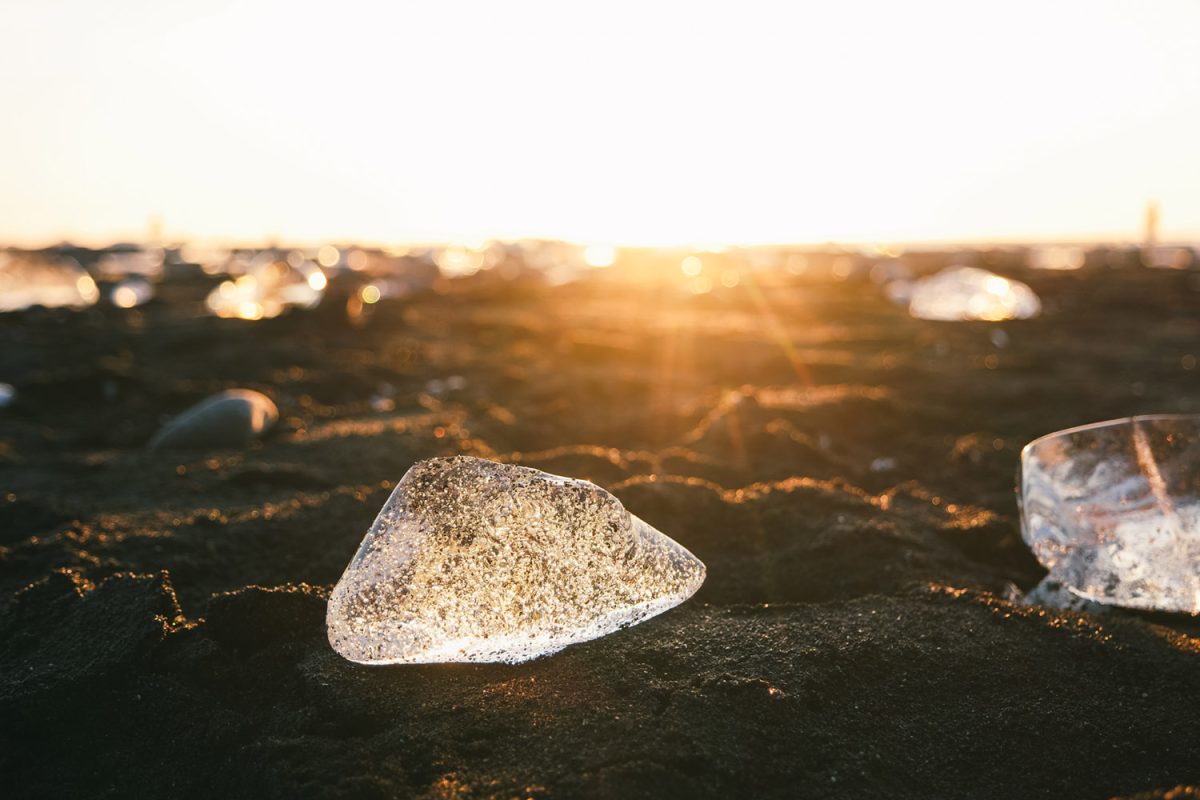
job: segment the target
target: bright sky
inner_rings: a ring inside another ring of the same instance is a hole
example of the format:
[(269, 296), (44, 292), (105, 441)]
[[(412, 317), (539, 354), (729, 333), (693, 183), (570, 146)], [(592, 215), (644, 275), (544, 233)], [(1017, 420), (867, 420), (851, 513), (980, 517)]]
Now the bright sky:
[(1138, 237), (1147, 200), (1162, 204), (1162, 239), (1200, 239), (1200, 2), (960, 2), (555, 2), (301, 2), (297, 0), (6, 0), (0, 4), (0, 242), (42, 244), (64, 238), (92, 242), (145, 237), (151, 217), (161, 217), (166, 237), (392, 242), (533, 235), (618, 243), (717, 243)]

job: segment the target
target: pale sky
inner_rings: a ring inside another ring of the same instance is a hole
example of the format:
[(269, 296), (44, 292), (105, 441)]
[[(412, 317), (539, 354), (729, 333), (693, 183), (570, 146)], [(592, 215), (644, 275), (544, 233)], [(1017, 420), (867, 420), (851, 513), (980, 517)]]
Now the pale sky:
[(3, 0), (0, 8), (0, 245), (143, 238), (156, 215), (168, 239), (400, 242), (541, 236), (610, 243), (714, 243), (1138, 238), (1147, 201), (1161, 203), (1162, 239), (1200, 240), (1200, 2), (797, 2), (331, 2), (107, 0)]

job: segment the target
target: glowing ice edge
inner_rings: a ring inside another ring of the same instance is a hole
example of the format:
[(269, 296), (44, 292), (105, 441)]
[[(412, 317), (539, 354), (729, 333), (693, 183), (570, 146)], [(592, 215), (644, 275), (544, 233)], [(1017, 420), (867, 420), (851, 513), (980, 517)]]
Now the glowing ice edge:
[[(355, 663), (373, 666), (405, 664), (458, 663), (502, 663), (515, 664), (554, 654), (571, 645), (593, 640), (634, 625), (668, 610), (688, 600), (700, 586), (698, 586), (685, 596), (662, 598), (609, 614), (570, 637), (540, 636), (532, 638), (511, 636), (486, 638), (468, 637), (447, 641), (408, 657), (362, 660), (340, 653), (344, 657)], [(482, 652), (481, 643), (487, 643), (487, 652)], [(362, 642), (368, 637), (358, 636), (353, 638)]]

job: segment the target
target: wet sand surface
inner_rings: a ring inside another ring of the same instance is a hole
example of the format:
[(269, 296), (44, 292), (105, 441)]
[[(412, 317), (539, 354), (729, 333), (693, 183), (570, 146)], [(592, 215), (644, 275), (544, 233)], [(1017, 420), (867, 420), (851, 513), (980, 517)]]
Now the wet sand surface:
[[(348, 325), (339, 303), (258, 323), (204, 317), (201, 282), (170, 285), (143, 311), (29, 312), (0, 316), (0, 374), (20, 395), (0, 416), (0, 764), (7, 797), (1103, 797), (1165, 792), (1200, 779), (1200, 625), (1190, 618), (1117, 612), (1096, 616), (1024, 607), (1006, 600), (1044, 574), (1021, 541), (1013, 483), (1022, 444), (1057, 428), (1139, 413), (1200, 413), (1200, 275), (1165, 271), (1024, 275), (1046, 304), (1041, 319), (1001, 324), (916, 322), (867, 283), (794, 281), (692, 297), (667, 286), (468, 287), (380, 306), (362, 328)], [(641, 625), (524, 665), (359, 666), (339, 658), (325, 641), (324, 599), (393, 486), (416, 459), (461, 452), (593, 480), (708, 564), (708, 581), (690, 602)], [(264, 391), (280, 406), (281, 422), (264, 440), (241, 450), (146, 453), (144, 446), (166, 417), (231, 386)]]

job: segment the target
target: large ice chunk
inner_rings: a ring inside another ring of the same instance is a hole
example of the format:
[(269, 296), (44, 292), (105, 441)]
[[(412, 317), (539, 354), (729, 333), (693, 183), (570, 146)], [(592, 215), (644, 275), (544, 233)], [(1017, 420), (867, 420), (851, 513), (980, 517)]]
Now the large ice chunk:
[(1080, 597), (1105, 604), (1200, 614), (1200, 416), (1146, 416), (1109, 421), (1061, 431), (1035, 440), (1023, 449), (1021, 463), (1021, 508), (1023, 537), (1052, 578)]
[(517, 663), (555, 652), (572, 643), (594, 639), (667, 610), (695, 594), (705, 578), (705, 566), (682, 546), (628, 512), (614, 496), (590, 482), (553, 476), (536, 470), (462, 456), (419, 462), (409, 470), (389, 498), (330, 596), (326, 629), (332, 648), (351, 661), (376, 664), (464, 661)]
[(913, 317), (931, 320), (976, 320), (995, 321), (1032, 318), (1041, 312), (1041, 302), (1031, 288), (1025, 284), (982, 269), (958, 266), (946, 269), (932, 276), (919, 280), (912, 286), (909, 310)]

